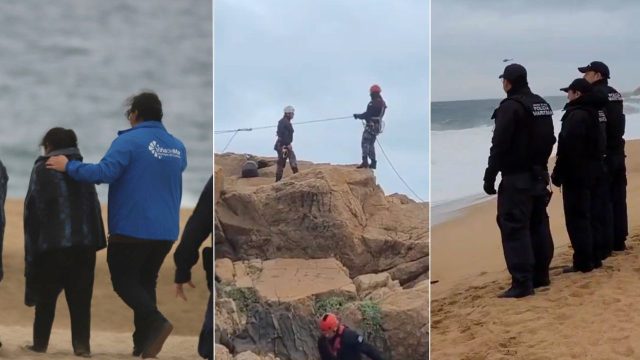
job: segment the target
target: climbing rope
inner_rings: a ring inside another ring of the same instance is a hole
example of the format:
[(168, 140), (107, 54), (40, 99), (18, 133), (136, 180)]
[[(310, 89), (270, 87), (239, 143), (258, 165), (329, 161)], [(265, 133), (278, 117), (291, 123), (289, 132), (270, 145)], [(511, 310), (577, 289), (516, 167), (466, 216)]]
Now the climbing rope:
[(376, 143), (377, 143), (385, 158), (394, 172), (405, 186), (416, 198), (422, 202), (425, 202), (407, 183), (396, 169), (389, 157), (387, 155), (379, 140), (377, 139), (376, 138)]
[[(233, 133), (243, 131), (247, 132), (251, 131), (272, 128), (277, 128), (277, 125), (270, 125), (272, 126), (267, 126), (248, 128), (243, 128), (227, 130), (222, 130), (214, 131), (214, 134), (218, 134)], [(353, 116), (345, 116), (339, 117), (320, 119), (300, 122), (295, 122), (295, 125), (300, 125), (314, 123), (330, 121), (341, 120), (350, 118)]]
[[(233, 133), (233, 134), (225, 146), (222, 152), (225, 152), (228, 148), (237, 134), (240, 132), (248, 132), (256, 130), (260, 130), (273, 128), (277, 128), (277, 125), (272, 125), (270, 126), (266, 126), (246, 128), (242, 128), (226, 130), (220, 130), (214, 131), (214, 134), (224, 134)], [(419, 201), (424, 202), (424, 201), (408, 184), (397, 170), (390, 159), (386, 153), (379, 140), (375, 139), (377, 144), (384, 156), (387, 161), (394, 172), (400, 180), (405, 186)], [(294, 124), (299, 125), (331, 121), (347, 119), (353, 116), (344, 116), (342, 117), (338, 117), (319, 119), (301, 122), (297, 122)]]

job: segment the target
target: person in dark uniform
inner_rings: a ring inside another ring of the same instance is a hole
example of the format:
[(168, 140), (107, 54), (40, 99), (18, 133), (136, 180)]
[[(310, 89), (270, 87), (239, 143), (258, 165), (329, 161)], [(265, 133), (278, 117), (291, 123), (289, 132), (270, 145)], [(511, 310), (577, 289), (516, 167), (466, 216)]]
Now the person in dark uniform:
[(38, 158), (34, 165), (24, 206), (25, 274), (26, 281), (25, 302), (27, 306), (35, 306), (35, 318), (33, 328), (33, 344), (25, 347), (29, 351), (43, 353), (47, 351), (58, 297), (63, 290), (68, 304), (71, 321), (72, 344), (75, 355), (83, 357), (90, 357), (90, 334), (91, 304), (93, 289), (96, 252), (107, 246), (100, 205), (94, 184), (76, 181), (66, 174), (47, 169), (46, 162), (51, 156), (62, 155), (71, 160), (82, 161), (82, 157), (77, 147), (77, 138), (72, 129), (52, 128), (45, 135), (41, 143), (46, 153)]
[(609, 179), (609, 204), (604, 204), (611, 207), (611, 211), (607, 216), (610, 222), (613, 251), (621, 251), (626, 249), (625, 241), (628, 234), (628, 222), (626, 198), (626, 188), (627, 184), (625, 160), (625, 141), (623, 137), (625, 132), (625, 115), (623, 111), (623, 97), (617, 90), (607, 84), (610, 74), (608, 66), (601, 61), (593, 61), (587, 66), (578, 68), (579, 72), (584, 73), (584, 78), (592, 84), (595, 91), (607, 94), (608, 101), (604, 108), (606, 117), (606, 145), (607, 151), (605, 162)]
[(293, 173), (297, 173), (298, 169), (297, 160), (292, 147), (294, 129), (290, 121), (293, 119), (295, 110), (293, 106), (286, 106), (284, 109), (284, 114), (282, 119), (278, 121), (277, 132), (277, 140), (274, 146), (274, 149), (277, 153), (278, 157), (276, 175), (276, 182), (280, 181), (282, 178), (287, 159), (288, 159)]
[(362, 360), (362, 355), (366, 355), (370, 360), (382, 360), (384, 359), (377, 349), (365, 341), (362, 335), (340, 323), (336, 315), (327, 312), (321, 319), (319, 324), (322, 335), (318, 341), (318, 348), (321, 360)]
[[(8, 181), (8, 177), (6, 169), (2, 162), (0, 160), (0, 282), (2, 281), (3, 277), (2, 252), (3, 246), (4, 233), (6, 221), (4, 207), (6, 197)], [(0, 348), (2, 347), (2, 343), (0, 341)]]
[[(361, 144), (362, 156), (362, 163), (356, 168), (367, 168), (376, 169), (377, 164), (375, 150), (375, 144), (377, 136), (381, 133), (381, 122), (387, 107), (386, 104), (381, 95), (381, 87), (375, 84), (370, 87), (370, 94), (371, 100), (368, 104), (365, 112), (360, 114), (353, 114), (353, 118), (365, 120), (365, 127), (362, 136)], [(369, 159), (372, 161), (369, 163)]]
[[(195, 287), (191, 280), (191, 269), (199, 259), (198, 250), (205, 240), (209, 239), (213, 231), (213, 177), (211, 177), (203, 189), (195, 208), (184, 229), (181, 240), (174, 254), (174, 261), (176, 265), (175, 279), (176, 295), (186, 301), (187, 297), (184, 292), (184, 284)], [(202, 252), (202, 261), (206, 274), (207, 284), (210, 294), (204, 321), (199, 340), (198, 351), (201, 357), (209, 360), (213, 359), (213, 314), (212, 310), (213, 298), (213, 253), (212, 246), (206, 246)]]
[(560, 90), (567, 92), (569, 101), (564, 107), (565, 113), (562, 118), (562, 127), (559, 135), (556, 162), (551, 178), (554, 185), (562, 188), (562, 192), (566, 226), (574, 252), (572, 266), (565, 268), (563, 272), (589, 272), (602, 266), (602, 238), (598, 218), (598, 187), (604, 174), (604, 157), (605, 151), (604, 138), (600, 128), (601, 119), (605, 114), (600, 110), (606, 101), (606, 97), (599, 97), (587, 79), (576, 79), (567, 87)]
[[(500, 77), (507, 96), (494, 112), (495, 125), (487, 168), (484, 177), (484, 190), (488, 195), (498, 194), (497, 209), (497, 222), (501, 232), (502, 242), (507, 267), (512, 277), (512, 286), (498, 297), (506, 298), (519, 298), (535, 294), (533, 288), (550, 285), (549, 268), (554, 249), (546, 210), (551, 194), (547, 188), (549, 181), (547, 163), (556, 140), (554, 133), (551, 107), (542, 97), (532, 93), (528, 85), (526, 68), (518, 64), (509, 64)], [(503, 176), (498, 191), (494, 190), (498, 172)]]

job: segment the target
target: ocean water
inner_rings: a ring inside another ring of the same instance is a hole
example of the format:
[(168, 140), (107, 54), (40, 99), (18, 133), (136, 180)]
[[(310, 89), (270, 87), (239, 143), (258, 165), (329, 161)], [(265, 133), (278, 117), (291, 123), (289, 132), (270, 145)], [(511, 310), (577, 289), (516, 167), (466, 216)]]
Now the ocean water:
[[(10, 197), (21, 198), (25, 195), (33, 162), (40, 153), (38, 145), (45, 132), (51, 127), (60, 126), (74, 129), (79, 139), (79, 146), (86, 162), (98, 162), (120, 130), (128, 128), (129, 124), (125, 118), (123, 102), (129, 96), (144, 89), (155, 90), (163, 102), (164, 117), (163, 122), (169, 131), (184, 142), (188, 153), (188, 166), (183, 178), (183, 206), (194, 205), (212, 170), (212, 5), (210, 1), (188, 0), (177, 1), (169, 0), (139, 1), (60, 0), (54, 2), (23, 0), (0, 3), (0, 50), (2, 57), (0, 64), (0, 158), (7, 167), (10, 179), (8, 192)], [(98, 190), (102, 200), (106, 200), (107, 185), (99, 185)]]
[[(433, 225), (454, 215), (462, 208), (489, 198), (482, 190), (484, 172), (486, 168), (493, 129), (493, 122), (490, 118), (494, 109), (498, 106), (501, 99), (488, 99), (484, 100), (473, 100), (438, 102), (433, 102), (431, 110), (432, 127), (431, 138), (431, 193), (432, 205), (431, 220)], [(640, 97), (626, 97), (625, 102), (625, 112), (627, 116), (625, 139), (640, 139)], [(560, 120), (563, 114), (561, 110), (566, 102), (566, 96), (543, 96), (550, 104), (554, 110), (554, 128), (557, 136), (560, 130)]]

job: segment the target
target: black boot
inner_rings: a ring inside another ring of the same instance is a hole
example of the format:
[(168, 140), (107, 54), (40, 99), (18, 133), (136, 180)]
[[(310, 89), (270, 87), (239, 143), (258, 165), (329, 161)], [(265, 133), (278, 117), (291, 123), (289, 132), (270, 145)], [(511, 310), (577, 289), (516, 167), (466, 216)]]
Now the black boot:
[(363, 157), (362, 159), (362, 163), (356, 167), (359, 169), (364, 168), (369, 168), (368, 160), (367, 157)]
[(369, 166), (370, 169), (376, 169), (377, 162), (376, 160), (372, 160)]
[(292, 167), (292, 171), (294, 175), (295, 174), (299, 172), (299, 169), (296, 167)]
[(498, 296), (498, 298), (520, 298), (532, 295), (534, 295), (534, 290), (531, 284), (514, 284), (510, 288), (503, 293)]
[(542, 276), (535, 278), (534, 276), (533, 285), (534, 288), (545, 287), (550, 285), (550, 279), (548, 275), (546, 276)]

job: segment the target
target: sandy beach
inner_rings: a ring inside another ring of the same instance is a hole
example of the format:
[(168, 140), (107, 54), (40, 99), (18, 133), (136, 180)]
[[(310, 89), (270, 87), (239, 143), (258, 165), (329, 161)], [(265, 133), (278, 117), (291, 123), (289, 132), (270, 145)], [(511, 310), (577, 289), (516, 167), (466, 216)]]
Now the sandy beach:
[[(640, 219), (638, 215), (640, 188), (640, 141), (628, 141), (627, 146), (629, 241), (630, 249), (605, 261), (603, 268), (588, 274), (560, 274), (562, 267), (571, 263), (571, 251), (565, 227), (560, 190), (556, 188), (549, 209), (552, 232), (556, 250), (552, 266), (552, 286), (538, 290), (535, 296), (519, 300), (496, 299), (496, 295), (510, 285), (510, 278), (505, 265), (496, 221), (496, 198), (468, 207), (460, 216), (432, 227), (432, 261), (431, 265), (432, 295), (431, 313), (432, 317), (431, 346), (433, 359), (636, 359), (640, 357), (640, 344), (636, 340), (640, 332), (640, 239)], [(482, 186), (479, 174), (478, 187)]]
[[(8, 199), (5, 206), (7, 222), (5, 233), (3, 261), (4, 261), (4, 278), (0, 284), (0, 341), (4, 344), (0, 350), (0, 358), (21, 359), (77, 359), (73, 354), (70, 337), (70, 324), (67, 306), (63, 293), (58, 300), (57, 311), (49, 347), (48, 354), (34, 354), (21, 349), (22, 345), (31, 344), (34, 309), (24, 305), (24, 275), (23, 200)], [(188, 299), (187, 303), (174, 296), (173, 279), (175, 268), (172, 251), (167, 257), (159, 276), (157, 293), (159, 308), (174, 325), (174, 331), (165, 344), (159, 356), (160, 359), (199, 359), (197, 352), (197, 342), (209, 294), (201, 261), (192, 268), (192, 276), (196, 289), (187, 288), (186, 292)], [(91, 340), (93, 359), (130, 359), (132, 347), (131, 334), (133, 330), (133, 313), (112, 290), (106, 259), (106, 249), (100, 251), (97, 256), (95, 280), (92, 305), (92, 335)], [(181, 209), (181, 229), (182, 229), (193, 209)], [(103, 208), (103, 217), (106, 223), (106, 208)]]

